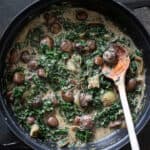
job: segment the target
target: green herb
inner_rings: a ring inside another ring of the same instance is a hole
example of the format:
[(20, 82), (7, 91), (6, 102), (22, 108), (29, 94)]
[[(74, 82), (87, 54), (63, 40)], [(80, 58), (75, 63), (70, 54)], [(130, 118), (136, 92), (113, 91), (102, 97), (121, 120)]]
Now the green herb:
[(37, 89), (34, 89), (38, 91), (36, 92), (44, 91), (42, 92), (46, 92), (48, 89), (45, 87), (46, 81), (42, 79), (35, 75), (34, 77), (33, 75), (33, 83), (35, 84), (35, 88)]
[(68, 122), (72, 122), (75, 117), (81, 115), (81, 111), (79, 110), (75, 104), (70, 103), (62, 101), (60, 101), (60, 113), (66, 118)]
[[(128, 99), (129, 104), (132, 111), (134, 111), (135, 107), (137, 106), (137, 98), (136, 98), (138, 93), (139, 94), (139, 92), (142, 92), (137, 90), (137, 91), (135, 90), (134, 92), (129, 92), (127, 93), (127, 99)], [(141, 93), (140, 94), (141, 94)]]
[(25, 87), (23, 86), (16, 86), (15, 88), (14, 86), (13, 93), (13, 97), (16, 98), (20, 98), (23, 94), (25, 90)]
[(117, 103), (112, 104), (112, 106), (104, 108), (100, 111), (100, 110), (98, 111), (94, 119), (97, 127), (101, 126), (105, 127), (112, 121), (117, 120), (120, 115), (119, 110), (123, 109), (121, 108), (121, 104), (119, 102), (115, 102)]
[(54, 140), (53, 141), (59, 140), (67, 136), (68, 134), (68, 129), (67, 128), (65, 129), (61, 129), (51, 130), (50, 134), (50, 138)]
[(91, 138), (93, 134), (94, 133), (90, 130), (84, 129), (85, 130), (81, 129), (77, 129), (76, 134), (77, 139), (81, 140), (83, 142), (88, 142)]
[(142, 57), (142, 51), (138, 49), (136, 49), (135, 52), (137, 56)]
[(100, 77), (100, 82), (101, 88), (106, 89), (112, 89), (113, 85), (113, 82), (105, 77), (106, 76), (102, 75)]
[(46, 52), (46, 54), (42, 57), (39, 59), (39, 65), (43, 67), (44, 67), (48, 74), (47, 79), (47, 80), (50, 84), (51, 88), (55, 89), (53, 90), (58, 90), (67, 85), (68, 83), (67, 78), (68, 80), (69, 73), (65, 66), (64, 62), (60, 61), (61, 58), (65, 59), (65, 58), (69, 57), (68, 54), (65, 54), (56, 49), (52, 49), (51, 51)]
[(34, 47), (38, 47), (41, 39), (43, 35), (42, 27), (40, 26), (38, 27), (37, 27), (30, 31), (29, 32), (27, 36), (27, 40), (29, 44), (30, 42), (30, 45)]
[(119, 43), (129, 46), (131, 45), (130, 41), (131, 40), (125, 37), (120, 37), (118, 40), (117, 38), (117, 42), (121, 42)]
[(42, 100), (44, 101), (42, 108), (44, 110), (44, 114), (46, 112), (52, 112), (54, 110), (52, 102), (50, 99), (46, 99)]

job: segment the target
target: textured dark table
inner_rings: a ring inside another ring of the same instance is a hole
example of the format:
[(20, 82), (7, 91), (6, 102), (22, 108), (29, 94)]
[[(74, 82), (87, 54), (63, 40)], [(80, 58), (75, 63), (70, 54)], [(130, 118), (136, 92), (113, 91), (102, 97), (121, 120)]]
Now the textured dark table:
[[(34, 2), (36, 0), (0, 0), (0, 39), (2, 34), (2, 33), (6, 27), (15, 15), (21, 10), (28, 5)], [(124, 3), (132, 8), (136, 16), (140, 19), (150, 34), (150, 8), (145, 6), (150, 6), (150, 0), (116, 0), (116, 1)], [(10, 143), (16, 141), (18, 141), (16, 137), (13, 136), (7, 127), (4, 122), (4, 120), (0, 115), (0, 144)], [(140, 142), (141, 150), (150, 150), (150, 144), (149, 140), (150, 136), (150, 121), (147, 125), (138, 136), (139, 142)], [(22, 143), (19, 143), (20, 146), (14, 147), (9, 146), (8, 149), (12, 150), (23, 150), (23, 148), (30, 150)], [(140, 7), (141, 5), (141, 1), (144, 1), (142, 8), (134, 9), (133, 8), (136, 6), (136, 7)], [(130, 146), (128, 145), (121, 150), (130, 150)], [(4, 150), (4, 148), (1, 148), (1, 145), (0, 148), (0, 150)], [(136, 5), (135, 4), (136, 1)], [(143, 7), (144, 6), (146, 7)]]

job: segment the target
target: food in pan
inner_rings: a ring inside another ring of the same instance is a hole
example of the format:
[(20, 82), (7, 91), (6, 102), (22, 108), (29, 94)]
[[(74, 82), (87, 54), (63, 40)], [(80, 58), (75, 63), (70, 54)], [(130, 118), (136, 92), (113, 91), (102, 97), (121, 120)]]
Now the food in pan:
[(132, 40), (115, 25), (110, 20), (106, 19), (103, 15), (93, 11), (82, 8), (76, 8), (66, 5), (64, 6), (52, 6), (45, 12), (41, 14), (26, 25), (18, 35), (13, 44), (7, 59), (7, 67), (6, 71), (7, 77), (7, 91), (6, 96), (7, 100), (11, 105), (19, 125), (27, 131), (31, 137), (41, 139), (44, 141), (52, 141), (57, 142), (60, 147), (85, 144), (84, 143), (97, 140), (109, 134), (117, 128), (125, 127), (125, 122), (119, 96), (118, 91), (113, 82), (102, 75), (101, 69), (104, 63), (112, 66), (117, 63), (116, 47), (122, 47), (129, 52), (131, 63), (126, 75), (126, 87), (128, 100), (134, 121), (136, 119), (140, 110), (141, 100), (143, 96), (144, 86), (144, 75), (142, 53), (134, 44)]

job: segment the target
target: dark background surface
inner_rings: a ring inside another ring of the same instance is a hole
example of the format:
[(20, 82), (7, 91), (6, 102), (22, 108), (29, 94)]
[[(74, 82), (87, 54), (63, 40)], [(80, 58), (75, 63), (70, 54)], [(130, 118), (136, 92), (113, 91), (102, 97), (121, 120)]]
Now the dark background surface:
[[(3, 32), (9, 23), (17, 13), (28, 5), (36, 1), (37, 0), (0, 0), (0, 39), (1, 37)], [(135, 14), (141, 21), (144, 25), (150, 34), (150, 8), (145, 6), (150, 6), (150, 0), (116, 0), (116, 1), (125, 3), (127, 5), (132, 8)], [(28, 150), (29, 148), (27, 147), (22, 143), (13, 135), (11, 133), (4, 122), (4, 120), (1, 115), (0, 118), (0, 144), (7, 145), (7, 149), (14, 150), (24, 150), (24, 149)], [(150, 122), (149, 122), (139, 135), (138, 137), (141, 148), (141, 150), (150, 150)], [(128, 145), (121, 150), (130, 150), (130, 146)], [(0, 146), (0, 150), (5, 150), (5, 149)], [(137, 9), (133, 9), (135, 6), (140, 8)], [(17, 146), (13, 145), (14, 143), (18, 143)], [(144, 1), (144, 3), (141, 4), (142, 1)]]

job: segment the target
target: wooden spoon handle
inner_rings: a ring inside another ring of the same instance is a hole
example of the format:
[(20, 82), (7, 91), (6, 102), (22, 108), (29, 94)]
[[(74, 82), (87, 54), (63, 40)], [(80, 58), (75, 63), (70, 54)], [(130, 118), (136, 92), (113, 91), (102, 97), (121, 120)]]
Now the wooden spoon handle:
[(119, 80), (121, 81), (117, 81), (119, 82), (115, 84), (119, 87), (118, 88), (119, 92), (122, 105), (124, 113), (126, 123), (129, 137), (132, 150), (140, 150), (139, 144), (137, 139), (135, 131), (134, 126), (132, 119), (132, 118), (129, 106), (127, 99), (126, 91), (125, 88), (124, 79), (123, 78)]

